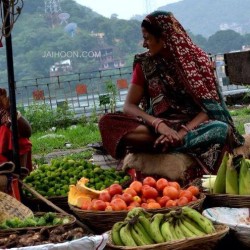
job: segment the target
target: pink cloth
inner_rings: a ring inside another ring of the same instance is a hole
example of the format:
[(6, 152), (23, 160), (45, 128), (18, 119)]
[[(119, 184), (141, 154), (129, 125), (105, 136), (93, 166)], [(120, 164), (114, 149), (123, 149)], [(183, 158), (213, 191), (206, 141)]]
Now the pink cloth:
[[(12, 156), (13, 143), (12, 142), (12, 133), (10, 129), (7, 126), (3, 125), (1, 126), (0, 127), (0, 163), (6, 162), (7, 161), (11, 161), (10, 156)], [(27, 165), (26, 167), (31, 171), (32, 170), (31, 155), (32, 144), (28, 138), (20, 138), (18, 139), (19, 145), (19, 154), (20, 156), (26, 154), (28, 154)]]
[(137, 63), (134, 68), (132, 76), (132, 81), (131, 79), (132, 84), (133, 84), (143, 87), (145, 82), (145, 78), (140, 64), (138, 63)]

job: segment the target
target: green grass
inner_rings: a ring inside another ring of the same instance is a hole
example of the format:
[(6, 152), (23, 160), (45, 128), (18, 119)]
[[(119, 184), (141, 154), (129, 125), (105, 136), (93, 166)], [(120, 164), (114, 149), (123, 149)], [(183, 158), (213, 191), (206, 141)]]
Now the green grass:
[[(101, 138), (99, 130), (97, 124), (91, 123), (84, 126), (78, 124), (75, 129), (68, 128), (64, 129), (59, 129), (54, 132), (37, 132), (32, 135), (31, 139), (33, 146), (32, 150), (34, 154), (44, 155), (55, 151), (59, 151), (68, 150), (69, 148), (66, 147), (65, 143), (70, 143), (71, 145), (70, 149), (74, 149), (83, 148), (90, 143), (100, 142)], [(244, 127), (244, 123), (250, 122), (250, 109), (246, 108), (242, 108), (240, 109), (231, 109), (230, 112), (234, 121), (236, 127), (240, 134), (245, 134)], [(54, 135), (58, 137), (50, 137)]]
[(66, 147), (65, 143), (70, 143), (71, 145), (70, 149), (84, 148), (87, 144), (97, 142), (101, 140), (100, 134), (97, 125), (93, 124), (90, 124), (85, 126), (78, 125), (74, 128), (59, 129), (54, 132), (38, 132), (32, 135), (31, 139), (32, 145), (32, 154), (47, 154), (53, 152), (53, 151), (68, 150), (69, 148)]
[(245, 134), (244, 125), (246, 123), (250, 122), (250, 109), (248, 108), (243, 108), (239, 109), (232, 109), (231, 108), (230, 113), (234, 122), (236, 128), (239, 132), (241, 134)]

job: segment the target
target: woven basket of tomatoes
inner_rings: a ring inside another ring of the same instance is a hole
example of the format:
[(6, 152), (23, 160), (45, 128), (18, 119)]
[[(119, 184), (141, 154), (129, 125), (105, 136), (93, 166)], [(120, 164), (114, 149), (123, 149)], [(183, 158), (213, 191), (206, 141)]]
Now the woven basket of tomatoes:
[(102, 233), (111, 229), (114, 223), (123, 220), (126, 216), (128, 211), (135, 207), (142, 207), (151, 213), (166, 213), (173, 209), (177, 209), (182, 206), (189, 206), (197, 210), (201, 210), (205, 198), (205, 194), (201, 193), (198, 187), (192, 185), (184, 188), (182, 188), (178, 182), (168, 181), (167, 179), (163, 178), (156, 179), (152, 177), (145, 177), (142, 181), (134, 180), (127, 188), (123, 188), (120, 184), (113, 184), (103, 191), (96, 193), (94, 190), (92, 195), (83, 195), (77, 204), (69, 203), (70, 208), (76, 216), (97, 233)]

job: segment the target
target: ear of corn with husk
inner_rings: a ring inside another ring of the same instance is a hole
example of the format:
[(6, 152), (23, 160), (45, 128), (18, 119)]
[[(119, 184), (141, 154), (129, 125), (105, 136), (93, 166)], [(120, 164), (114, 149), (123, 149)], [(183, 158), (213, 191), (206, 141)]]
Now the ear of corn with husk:
[(237, 163), (233, 160), (233, 155), (231, 154), (229, 154), (229, 156), (226, 166), (227, 164), (226, 173), (226, 183), (225, 190), (227, 194), (239, 194), (239, 185), (238, 172), (238, 168), (239, 164), (235, 164)]
[(218, 170), (216, 179), (215, 180), (213, 189), (213, 193), (221, 193), (221, 194), (225, 193), (226, 182), (226, 178), (227, 162), (229, 158), (229, 156), (228, 152), (226, 152), (223, 157), (221, 164)]
[(248, 159), (243, 158), (241, 162), (239, 177), (239, 194), (242, 195), (250, 195), (250, 160)]

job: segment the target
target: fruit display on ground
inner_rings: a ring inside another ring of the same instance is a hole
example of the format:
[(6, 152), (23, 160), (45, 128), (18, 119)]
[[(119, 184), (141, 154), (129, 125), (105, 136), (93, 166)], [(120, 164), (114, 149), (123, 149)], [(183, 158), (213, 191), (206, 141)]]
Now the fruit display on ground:
[(193, 237), (200, 237), (209, 234), (215, 233), (215, 228), (212, 222), (197, 211), (187, 206), (185, 206), (177, 210), (173, 210), (165, 214), (158, 213), (154, 214), (149, 213), (142, 208), (135, 208), (129, 211), (124, 221), (116, 222), (113, 226), (110, 233), (113, 245), (124, 246), (141, 246), (185, 239)]
[(176, 206), (183, 206), (187, 205), (191, 202), (196, 201), (199, 197), (199, 188), (195, 186), (190, 186), (184, 189), (180, 185), (178, 182), (173, 182), (163, 178), (157, 180), (152, 177), (147, 177), (140, 181), (134, 181), (126, 188), (122, 188), (121, 184), (113, 184), (100, 192), (92, 191), (84, 187), (84, 182), (89, 182), (86, 178), (74, 186), (71, 185), (68, 197), (68, 203), (84, 210), (113, 211), (131, 210), (135, 207), (141, 207), (147, 209), (155, 209), (168, 208)]
[[(44, 164), (40, 166), (35, 170), (31, 172), (29, 176), (24, 179), (24, 182), (28, 184), (32, 187), (38, 192), (42, 195), (46, 197), (59, 196), (67, 196), (69, 189), (69, 185), (77, 184), (77, 181), (84, 177), (89, 179), (87, 186), (94, 189), (98, 190), (102, 190), (108, 187), (114, 183), (123, 184), (129, 181), (131, 177), (123, 171), (117, 171), (113, 168), (105, 169), (88, 161), (79, 159), (80, 160), (76, 160), (65, 158), (61, 159), (56, 159), (52, 160), (50, 164)], [(26, 191), (25, 195), (30, 195)]]

